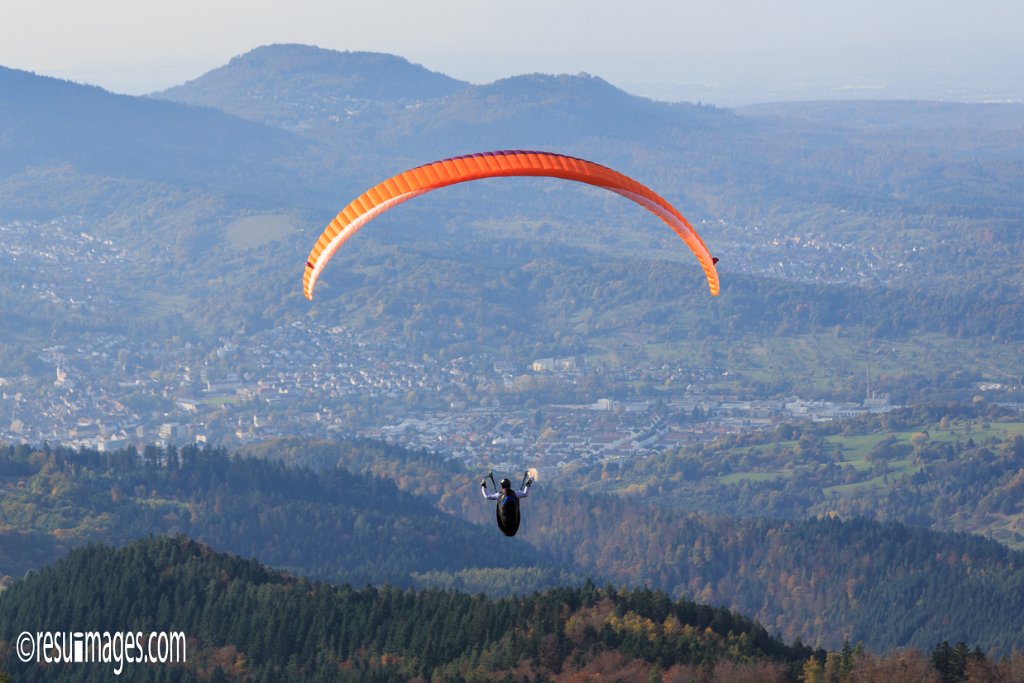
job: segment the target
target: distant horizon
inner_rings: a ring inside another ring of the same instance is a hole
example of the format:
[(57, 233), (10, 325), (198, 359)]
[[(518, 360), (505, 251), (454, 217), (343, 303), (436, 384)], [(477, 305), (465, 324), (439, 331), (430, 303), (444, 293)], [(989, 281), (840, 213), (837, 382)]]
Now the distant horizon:
[(785, 80), (760, 85), (761, 98), (749, 93), (738, 85), (729, 86), (721, 83), (684, 83), (645, 81), (619, 83), (591, 70), (576, 73), (525, 71), (499, 76), (489, 81), (474, 81), (412, 59), (402, 54), (377, 50), (342, 50), (303, 43), (266, 43), (229, 57), (223, 62), (161, 88), (132, 92), (114, 90), (101, 83), (79, 80), (63, 74), (47, 73), (0, 62), (0, 67), (29, 72), (39, 76), (65, 80), (81, 85), (100, 87), (113, 93), (134, 96), (152, 95), (199, 78), (212, 71), (227, 65), (231, 60), (258, 49), (275, 45), (295, 44), (340, 53), (374, 53), (395, 56), (428, 70), (476, 85), (483, 85), (534, 73), (549, 75), (575, 75), (583, 73), (600, 78), (630, 94), (657, 101), (701, 103), (725, 108), (789, 102), (814, 101), (934, 101), (952, 103), (1024, 103), (1024, 92), (1009, 88), (1002, 93), (996, 85), (985, 88), (955, 90), (947, 88), (942, 90), (922, 84), (897, 88), (880, 83), (852, 83), (835, 86), (823, 80), (819, 82), (790, 83)]
[(628, 5), (588, 0), (524, 0), (512, 6), (484, 0), (395, 1), (384, 17), (375, 2), (353, 0), (342, 5), (325, 0), (181, 0), (138, 4), (129, 0), (95, 0), (86, 6), (66, 0), (7, 0), (0, 4), (0, 65), (134, 95), (154, 93), (196, 78), (259, 46), (292, 42), (340, 51), (369, 51), (395, 55), (474, 85), (522, 74), (593, 74), (628, 92), (656, 100), (701, 102), (724, 106), (783, 101), (851, 99), (917, 99), (961, 102), (1024, 101), (1024, 43), (1017, 34), (1024, 23), (1024, 5), (984, 0), (967, 5), (953, 0), (841, 0), (827, 5), (809, 0), (777, 0), (771, 4), (725, 0), (712, 6), (690, 1), (634, 0)]

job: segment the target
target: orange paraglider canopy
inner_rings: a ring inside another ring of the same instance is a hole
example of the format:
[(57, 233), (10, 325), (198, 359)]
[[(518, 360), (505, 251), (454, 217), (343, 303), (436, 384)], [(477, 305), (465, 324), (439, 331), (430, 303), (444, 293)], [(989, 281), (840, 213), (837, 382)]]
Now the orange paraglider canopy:
[(644, 185), (612, 169), (589, 161), (554, 153), (534, 151), (499, 151), (460, 156), (430, 163), (401, 173), (381, 182), (355, 199), (336, 216), (320, 235), (306, 262), (303, 283), (304, 295), (311, 300), (317, 280), (326, 264), (341, 245), (365, 224), (391, 207), (432, 190), (464, 182), (492, 177), (537, 176), (560, 178), (600, 187), (619, 194), (641, 205), (659, 217), (685, 242), (697, 257), (705, 273), (711, 294), (719, 295), (719, 283), (715, 262), (703, 241), (686, 219), (667, 201)]

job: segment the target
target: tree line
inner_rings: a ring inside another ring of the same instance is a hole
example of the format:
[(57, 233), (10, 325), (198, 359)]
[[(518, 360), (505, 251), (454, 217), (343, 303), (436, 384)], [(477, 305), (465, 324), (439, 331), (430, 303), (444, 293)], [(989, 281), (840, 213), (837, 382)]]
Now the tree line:
[[(924, 648), (942, 640), (962, 640), (1006, 654), (1024, 642), (1024, 606), (1019, 597), (1024, 589), (1024, 554), (994, 541), (965, 533), (945, 533), (861, 515), (800, 515), (788, 520), (766, 517), (760, 509), (750, 508), (749, 516), (738, 517), (736, 510), (691, 511), (675, 502), (689, 493), (672, 482), (662, 490), (650, 488), (648, 497), (601, 492), (600, 477), (564, 474), (555, 480), (538, 482), (524, 508), (520, 535), (561, 562), (608, 580), (650, 585), (711, 604), (723, 604), (753, 616), (784, 637), (838, 648), (846, 635), (877, 649), (913, 645)], [(319, 468), (342, 466), (369, 475), (386, 475), (402, 487), (432, 494), (441, 509), (473, 522), (492, 524), (493, 510), (479, 504), (479, 473), (470, 473), (459, 463), (442, 460), (438, 455), (375, 442), (307, 442), (295, 440), (266, 444), (248, 451), (253, 455)], [(627, 489), (635, 472), (623, 466), (608, 477)], [(713, 465), (715, 454), (708, 452), (704, 460)]]
[(506, 672), (514, 680), (557, 680), (592, 666), (660, 672), (713, 671), (722, 662), (747, 671), (790, 676), (814, 653), (806, 646), (785, 644), (756, 623), (729, 611), (669, 598), (663, 591), (598, 588), (592, 583), (500, 600), (443, 590), (405, 591), (390, 586), (357, 588), (314, 582), (272, 571), (255, 562), (221, 553), (182, 537), (151, 537), (117, 549), (91, 544), (15, 584), (0, 600), (1, 644), (8, 670), (20, 681), (68, 681), (89, 679), (98, 665), (23, 665), (11, 650), (18, 633), (63, 629), (83, 631), (183, 631), (188, 639), (188, 659), (183, 665), (135, 665), (130, 680), (169, 681), (408, 681), (491, 681)]

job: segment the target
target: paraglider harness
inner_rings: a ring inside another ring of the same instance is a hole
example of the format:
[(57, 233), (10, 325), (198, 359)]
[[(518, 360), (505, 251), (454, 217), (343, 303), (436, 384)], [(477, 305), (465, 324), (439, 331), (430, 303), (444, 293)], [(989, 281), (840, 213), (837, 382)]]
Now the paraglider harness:
[[(519, 497), (510, 487), (508, 492), (498, 499), (496, 507), (496, 519), (499, 529), (507, 536), (511, 537), (516, 535), (520, 525)], [(524, 472), (520, 490), (527, 486), (528, 472)], [(493, 477), (493, 472), (489, 472), (488, 475), (496, 491), (500, 490)]]

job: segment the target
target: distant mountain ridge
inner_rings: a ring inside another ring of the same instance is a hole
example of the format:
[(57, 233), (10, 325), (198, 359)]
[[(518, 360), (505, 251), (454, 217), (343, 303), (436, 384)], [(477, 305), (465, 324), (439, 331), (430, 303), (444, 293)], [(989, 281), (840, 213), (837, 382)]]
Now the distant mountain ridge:
[(729, 112), (694, 105), (657, 102), (626, 93), (601, 78), (587, 74), (568, 75), (530, 74), (513, 76), (478, 86), (434, 72), (392, 55), (363, 52), (340, 52), (302, 45), (273, 45), (257, 48), (189, 82), (152, 95), (157, 98), (215, 107), (242, 117), (310, 135), (329, 145), (380, 144), (406, 151), (431, 139), (449, 148), (471, 151), (472, 145), (482, 145), (481, 149), (536, 146), (541, 142), (561, 146), (587, 136), (649, 137), (655, 131), (677, 125), (714, 125), (723, 120), (736, 120)]
[(310, 119), (344, 120), (356, 112), (379, 112), (379, 106), (403, 108), (425, 100), (442, 98), (469, 87), (467, 83), (411, 63), (403, 58), (389, 54), (368, 52), (340, 52), (301, 45), (269, 45), (252, 50), (193, 80), (158, 93), (152, 97), (183, 103), (214, 107), (248, 119), (304, 133), (311, 128)]
[[(1020, 194), (1013, 191), (1016, 158), (1024, 151), (1024, 131), (1007, 128), (1019, 108), (989, 109), (931, 103), (824, 103), (768, 105), (735, 111), (685, 103), (670, 104), (628, 94), (597, 76), (525, 74), (478, 86), (442, 77), (443, 88), (437, 89), (438, 74), (395, 57), (337, 52), (306, 46), (282, 45), (258, 48), (186, 84), (153, 96), (210, 106), (311, 137), (329, 154), (360, 164), (360, 172), (371, 177), (438, 158), (491, 149), (548, 149), (609, 164), (663, 187), (680, 188), (665, 198), (682, 203), (691, 220), (705, 212), (744, 222), (778, 211), (795, 215), (807, 208), (930, 215), (1004, 216), (1019, 211)], [(968, 122), (952, 140), (929, 121), (956, 128), (958, 119)], [(984, 152), (977, 161), (966, 162), (961, 153), (972, 148)], [(405, 100), (396, 99), (395, 91), (411, 93)], [(377, 79), (384, 95), (368, 86)], [(286, 78), (300, 64), (305, 71)]]
[(443, 97), (471, 85), (413, 63), (401, 57), (385, 53), (358, 51), (342, 52), (295, 44), (275, 44), (256, 48), (195, 79), (155, 94), (164, 99), (187, 102), (201, 102), (222, 108), (225, 99), (243, 89), (253, 98), (276, 95), (276, 88), (287, 87), (290, 93), (308, 91), (312, 94), (321, 89), (331, 88), (338, 98), (406, 102)]
[(252, 167), (269, 165), (273, 159), (292, 154), (306, 143), (292, 134), (212, 109), (111, 93), (99, 88), (0, 67), (0, 176), (23, 172), (28, 167), (70, 163), (83, 172), (189, 182), (245, 176)]

